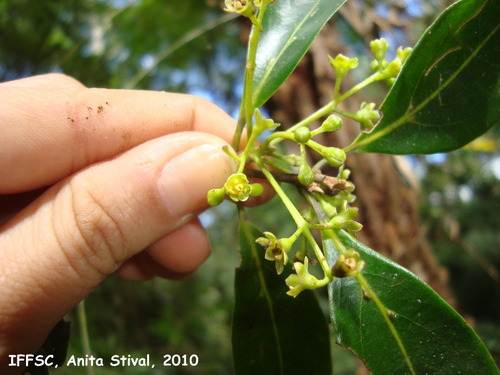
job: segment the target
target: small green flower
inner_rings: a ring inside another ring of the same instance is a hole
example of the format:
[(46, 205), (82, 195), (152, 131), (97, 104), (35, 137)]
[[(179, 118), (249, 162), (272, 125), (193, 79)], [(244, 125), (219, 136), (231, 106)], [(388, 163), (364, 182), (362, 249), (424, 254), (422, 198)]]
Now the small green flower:
[(378, 39), (376, 39), (370, 42), (370, 48), (375, 57), (376, 61), (380, 63), (385, 59), (386, 53), (389, 47), (389, 45), (386, 39), (382, 38)]
[(340, 255), (336, 263), (332, 268), (332, 275), (340, 278), (358, 275), (365, 266), (365, 261), (361, 260), (358, 252), (351, 248), (344, 253)]
[(360, 110), (355, 113), (354, 119), (360, 123), (363, 132), (370, 132), (374, 127), (373, 121), (377, 121), (380, 117), (379, 111), (375, 110), (375, 103), (368, 103), (362, 102)]
[(413, 50), (411, 47), (404, 48), (404, 49), (401, 47), (399, 47), (396, 52), (396, 59), (398, 59), (400, 60), (402, 64), (404, 64)]
[(273, 130), (280, 126), (280, 124), (279, 123), (275, 123), (272, 119), (268, 119), (264, 116), (263, 116), (259, 110), (260, 109), (255, 109), (254, 114), (255, 120), (254, 127), (254, 131), (258, 135), (262, 134), (264, 131), (269, 130)]
[(290, 289), (287, 293), (289, 295), (295, 297), (299, 294), (306, 289), (313, 289), (317, 287), (319, 283), (319, 280), (308, 272), (308, 259), (306, 256), (303, 263), (299, 262), (295, 262), (294, 266), (296, 273), (289, 276), (285, 281), (287, 285)]
[(341, 79), (346, 76), (349, 70), (356, 68), (358, 65), (358, 58), (350, 58), (343, 55), (339, 53), (334, 60), (330, 55), (328, 58), (330, 63), (335, 69), (337, 73), (337, 79)]
[(401, 70), (403, 65), (411, 53), (413, 48), (405, 48), (399, 47), (397, 50), (395, 59), (389, 63), (386, 61), (384, 61), (384, 65), (380, 68), (380, 64), (377, 70), (381, 73), (377, 78), (377, 80), (386, 80), (389, 85), (392, 85)]
[(265, 248), (265, 259), (277, 262), (275, 263), (277, 274), (281, 274), (284, 270), (284, 266), (288, 263), (288, 255), (287, 253), (290, 249), (294, 241), (290, 238), (277, 239), (273, 233), (269, 232), (264, 232), (265, 237), (260, 237), (256, 239), (256, 243), (257, 243)]
[(358, 209), (354, 207), (349, 207), (344, 213), (338, 214), (332, 217), (328, 223), (328, 228), (338, 229), (342, 229), (352, 231), (357, 231), (361, 230), (363, 226), (358, 222), (354, 220), (357, 217)]
[(248, 179), (246, 175), (242, 173), (236, 173), (229, 177), (224, 186), (225, 191), (230, 197), (234, 201), (245, 201), (249, 198), (251, 191), (251, 187), (249, 183)]
[(258, 196), (262, 194), (263, 188), (261, 184), (250, 184), (247, 177), (244, 173), (235, 173), (229, 177), (224, 186), (225, 193), (228, 194), (231, 199), (236, 202), (241, 201), (245, 201), (251, 196)]
[(237, 13), (241, 14), (246, 17), (251, 17), (253, 14), (253, 1), (251, 0), (225, 0), (225, 6), (224, 11), (231, 13)]
[(381, 73), (377, 78), (377, 80), (387, 80), (392, 79), (397, 77), (402, 68), (402, 64), (400, 60), (396, 59), (395, 59), (387, 65), (387, 66)]

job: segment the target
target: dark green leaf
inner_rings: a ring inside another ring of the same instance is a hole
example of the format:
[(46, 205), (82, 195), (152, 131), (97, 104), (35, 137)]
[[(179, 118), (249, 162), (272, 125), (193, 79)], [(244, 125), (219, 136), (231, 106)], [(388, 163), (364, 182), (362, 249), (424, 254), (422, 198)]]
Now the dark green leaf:
[(312, 291), (302, 292), (296, 299), (286, 295), (288, 289), (284, 281), (290, 272), (286, 268), (282, 275), (278, 276), (273, 263), (264, 259), (264, 249), (255, 243), (255, 239), (262, 236), (261, 232), (243, 219), (239, 226), (240, 246), (242, 261), (240, 267), (236, 270), (235, 289), (235, 303), (233, 319), (233, 352), (235, 371), (237, 375), (311, 374), (311, 375), (332, 374), (329, 332), (325, 317)]
[(496, 0), (462, 0), (449, 7), (424, 34), (406, 63), (392, 89), (381, 107), (384, 116), (380, 123), (371, 134), (363, 134), (356, 140), (355, 144), (359, 151), (398, 154), (425, 154), (450, 151), (462, 147), (484, 133), (500, 119), (500, 100), (499, 93), (500, 65), (498, 61), (500, 54), (500, 26), (499, 22), (500, 2)]
[[(41, 348), (37, 351), (36, 355), (45, 358), (51, 358), (52, 365), (62, 366), (65, 362), (70, 339), (70, 322), (61, 319), (51, 331)], [(49, 375), (48, 367), (31, 364), (24, 370), (23, 375)]]
[[(395, 313), (395, 318), (391, 322), (412, 364), (416, 374), (450, 375), (457, 374), (476, 374), (487, 375), (500, 373), (482, 342), (462, 317), (457, 313), (428, 286), (407, 270), (361, 244), (343, 231), (338, 231), (337, 235), (345, 247), (355, 249), (366, 263), (362, 274), (369, 286), (385, 307)], [(404, 355), (379, 308), (373, 299), (367, 299), (357, 279), (353, 277), (336, 278), (329, 288), (332, 319), (337, 341), (342, 345), (349, 347), (363, 360), (374, 375), (412, 374), (405, 364)], [(334, 262), (337, 254), (328, 238), (324, 244), (330, 262)]]
[(255, 107), (260, 107), (269, 99), (295, 68), (323, 26), (346, 0), (315, 0), (307, 1), (279, 0), (268, 6), (263, 23), (263, 30), (257, 52), (256, 68), (254, 78), (254, 92), (253, 101)]

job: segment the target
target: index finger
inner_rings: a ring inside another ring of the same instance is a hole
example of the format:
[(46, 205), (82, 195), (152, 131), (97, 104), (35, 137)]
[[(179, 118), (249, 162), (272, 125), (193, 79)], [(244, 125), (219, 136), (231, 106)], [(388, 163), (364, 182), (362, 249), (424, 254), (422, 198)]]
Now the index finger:
[[(15, 193), (49, 185), (88, 165), (114, 156), (149, 140), (175, 132), (192, 131), (211, 133), (230, 143), (235, 129), (234, 121), (218, 107), (203, 99), (188, 95), (147, 91), (85, 88), (74, 81), (65, 85), (60, 82), (69, 76), (48, 75), (43, 77), (44, 85), (32, 85), (13, 82), (0, 85), (0, 131), (2, 135), (0, 151), (0, 194)], [(57, 84), (54, 89), (49, 84), (51, 76)]]

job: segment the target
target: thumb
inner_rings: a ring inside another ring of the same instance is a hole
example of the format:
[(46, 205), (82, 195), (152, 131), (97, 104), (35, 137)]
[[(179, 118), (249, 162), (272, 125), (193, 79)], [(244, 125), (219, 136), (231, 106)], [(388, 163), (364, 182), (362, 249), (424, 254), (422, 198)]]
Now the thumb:
[(95, 164), (53, 186), (34, 202), (0, 229), (0, 246), (2, 253), (0, 272), (0, 364), (7, 354), (34, 351), (40, 346), (53, 325), (102, 281), (105, 276), (113, 272), (125, 261), (185, 223), (206, 206), (206, 195), (209, 189), (222, 186), (227, 178), (236, 168), (234, 161), (221, 150), (226, 142), (210, 134), (190, 132), (171, 134), (142, 144), (122, 154), (114, 159)]

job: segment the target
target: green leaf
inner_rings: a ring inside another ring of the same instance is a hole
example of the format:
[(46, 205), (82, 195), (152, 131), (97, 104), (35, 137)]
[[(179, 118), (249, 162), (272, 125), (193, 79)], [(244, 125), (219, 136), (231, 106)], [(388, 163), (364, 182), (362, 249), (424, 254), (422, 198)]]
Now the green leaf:
[(264, 259), (264, 249), (255, 243), (255, 239), (264, 235), (259, 230), (242, 218), (239, 226), (240, 246), (242, 261), (240, 267), (236, 269), (235, 290), (235, 303), (233, 315), (233, 333), (232, 338), (235, 373), (239, 375), (247, 374), (251, 375), (260, 374), (272, 375), (277, 374), (331, 374), (330, 336), (325, 317), (312, 291), (302, 292), (296, 299), (286, 295), (288, 289), (284, 281), (290, 272), (290, 264), (280, 276), (277, 276), (274, 263)]
[(346, 0), (314, 0), (308, 1), (278, 0), (267, 7), (263, 22), (263, 29), (257, 50), (256, 63), (256, 68), (254, 76), (254, 107), (260, 107), (269, 99), (295, 68), (323, 26)]
[[(338, 238), (346, 248), (354, 248), (366, 263), (365, 267), (361, 273), (366, 286), (362, 288), (358, 279), (353, 277), (337, 278), (329, 287), (332, 321), (338, 343), (352, 349), (365, 363), (373, 375), (418, 374), (448, 375), (459, 374), (476, 374), (487, 375), (500, 373), (484, 345), (466, 321), (443, 300), (427, 285), (409, 271), (359, 243), (344, 231), (335, 231)], [(330, 236), (324, 242), (329, 262), (334, 263), (337, 256)], [(386, 310), (394, 311), (395, 317), (391, 319)], [(368, 298), (370, 291), (375, 294), (375, 298)]]
[(362, 134), (355, 142), (352, 148), (360, 151), (396, 154), (425, 154), (450, 151), (462, 147), (484, 133), (500, 120), (499, 100), (500, 66), (498, 59), (500, 55), (500, 26), (499, 22), (500, 2), (496, 0), (462, 0), (449, 7), (424, 34), (407, 61), (394, 85), (381, 107), (383, 118), (371, 134)]

